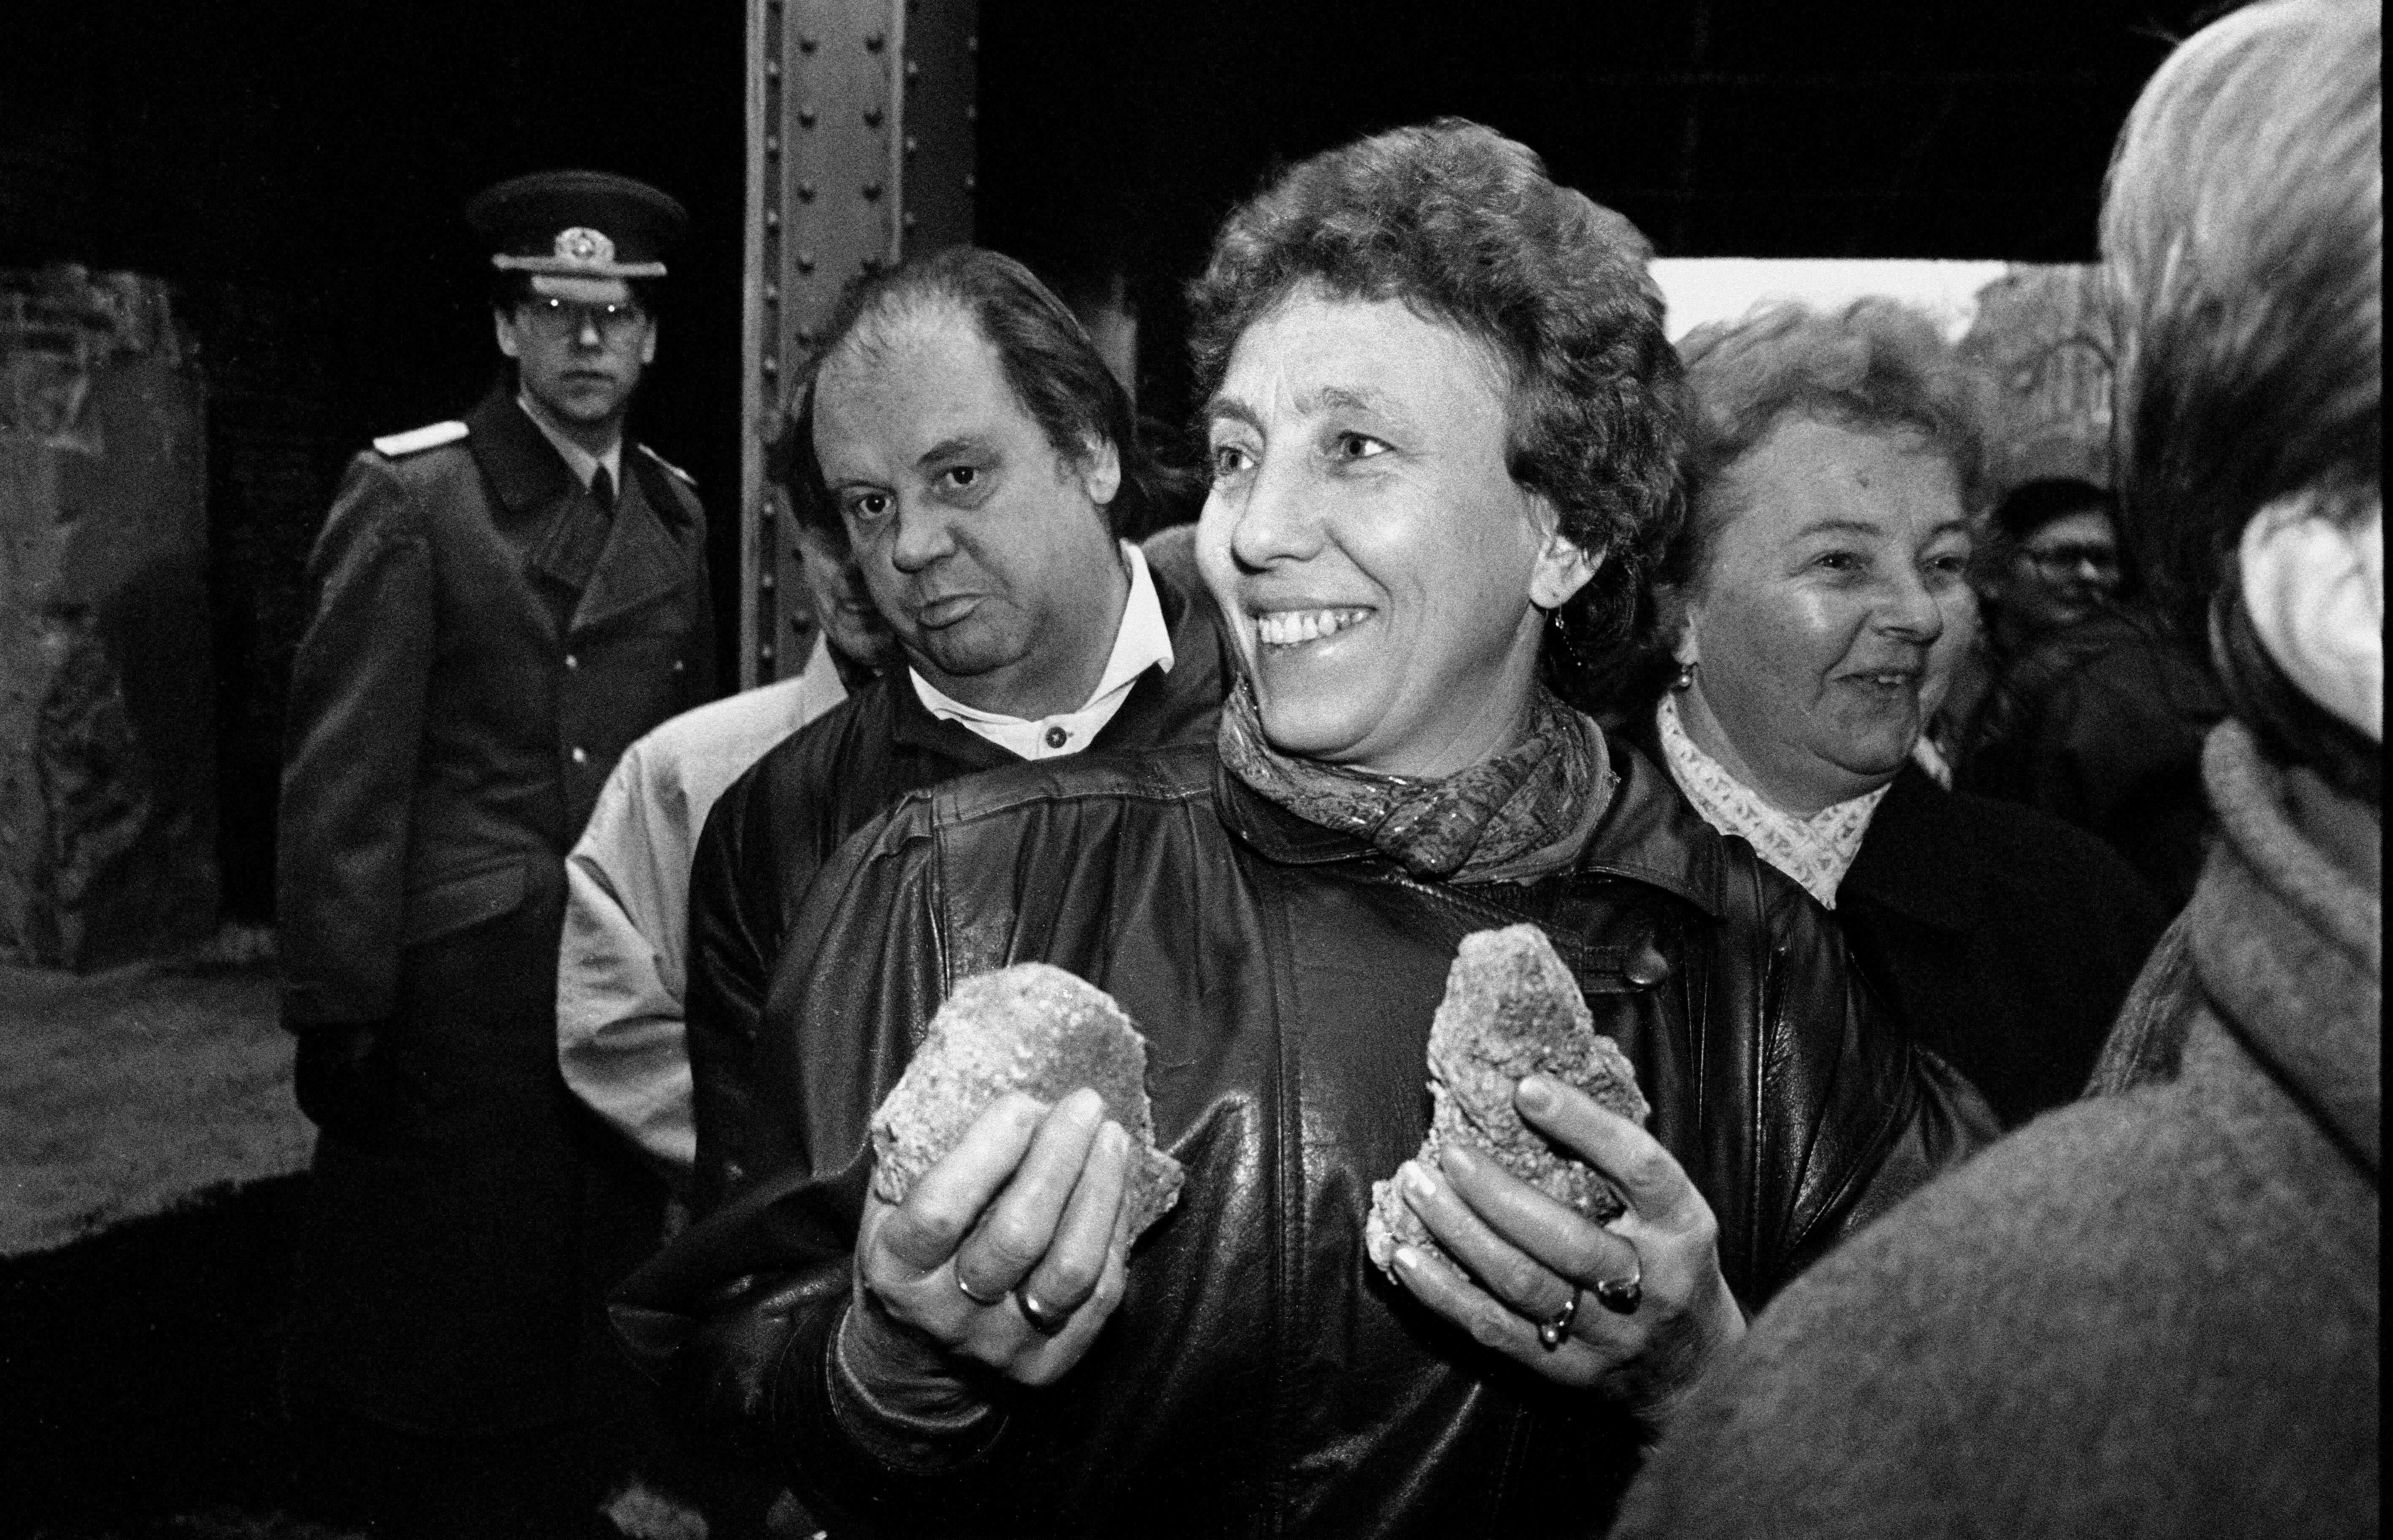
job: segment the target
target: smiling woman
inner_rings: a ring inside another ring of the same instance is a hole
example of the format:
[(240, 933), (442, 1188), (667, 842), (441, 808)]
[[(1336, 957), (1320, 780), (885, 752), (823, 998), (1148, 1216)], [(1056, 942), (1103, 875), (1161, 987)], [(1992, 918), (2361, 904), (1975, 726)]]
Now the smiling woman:
[[(1677, 514), (1680, 381), (1635, 232), (1488, 129), (1450, 120), (1373, 137), (1305, 162), (1231, 217), (1192, 296), (1214, 482), (1197, 533), (1198, 559), (1243, 665), (1216, 744), (1026, 763), (912, 800), (847, 842), (807, 894), (760, 1031), (748, 1186), (633, 1284), (625, 1323), (702, 1409), (732, 1413), (836, 1532), (1374, 1536), (1599, 1533), (1653, 1426), (1762, 1299), (1980, 1137), (1983, 1108), (1894, 1032), (1847, 972), (1842, 945), (1798, 890), (1693, 817), (1652, 766), (1540, 684), (1541, 654), (1617, 636)], [(1000, 1103), (894, 1207), (870, 1195), (870, 1123), (945, 994), (975, 971), (1035, 959), (1109, 990), (1146, 1035), (1155, 1135), (1187, 1172), (1180, 1205), (1130, 1251), (1111, 1237), (1123, 1143), (1090, 1094)], [(1419, 1167), (1429, 1026), (1464, 935), (1525, 922), (1541, 928), (1654, 1107), (1644, 1127), (1544, 1077), (1509, 1086), (1528, 1121), (1611, 1175), (1628, 1212), (1602, 1228), (1466, 1153)], [(935, 495), (940, 460), (909, 450), (883, 464), (824, 461), (854, 528)], [(1451, 1264), (1402, 1246), (1391, 1287), (1366, 1256), (1371, 1186), (1400, 1172), (1410, 1202)]]
[(2161, 914), (2138, 880), (2097, 842), (2031, 810), (1947, 793), (1913, 756), (1977, 630), (1977, 599), (1966, 581), (1981, 490), (1981, 391), (1927, 318), (1884, 301), (1865, 301), (1830, 314), (1783, 305), (1691, 334), (1683, 346), (1697, 402), (1689, 463), (1693, 516), (1665, 558), (1656, 610), (1677, 684), (1640, 713), (1635, 727), (1696, 809), (1721, 832), (1739, 835), (1836, 915), (1863, 968), (1920, 1040), (1961, 1067), (2008, 1122), (2076, 1095), (2109, 1024), (2158, 932)]

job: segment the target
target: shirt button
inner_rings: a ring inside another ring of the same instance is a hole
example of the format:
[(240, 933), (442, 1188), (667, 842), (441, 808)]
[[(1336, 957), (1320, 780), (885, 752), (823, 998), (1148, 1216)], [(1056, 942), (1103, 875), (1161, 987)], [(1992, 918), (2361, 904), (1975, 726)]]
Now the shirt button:
[(585, 765), (588, 762), (589, 756), (586, 749), (581, 746), (574, 746), (570, 751), (570, 757), (575, 765)]
[(1045, 745), (1051, 749), (1062, 749), (1069, 738), (1066, 730), (1059, 726), (1050, 726), (1044, 737)]
[(686, 660), (676, 659), (673, 665), (673, 672), (679, 674), (686, 672)]
[(577, 670), (579, 666), (578, 655), (568, 653), (564, 658), (563, 662), (566, 669), (569, 671)]

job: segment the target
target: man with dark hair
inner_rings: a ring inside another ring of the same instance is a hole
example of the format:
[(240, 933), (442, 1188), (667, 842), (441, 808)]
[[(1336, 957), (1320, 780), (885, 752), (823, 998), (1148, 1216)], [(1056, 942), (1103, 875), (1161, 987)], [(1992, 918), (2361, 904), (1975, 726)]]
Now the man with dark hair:
[(383, 438), (351, 463), (310, 562), (313, 616), (294, 661), (281, 810), (279, 888), (286, 1025), (297, 1035), (296, 1096), (320, 1130), (284, 1364), (285, 1392), (305, 1416), (316, 1477), (385, 1533), (449, 1535), (561, 1533), (592, 1522), (606, 1469), (603, 1376), (591, 1327), (597, 1299), (656, 1239), (663, 1192), (572, 1100), (556, 1065), (556, 985), (567, 852), (625, 745), (712, 693), (704, 516), (687, 476), (622, 436), (626, 411), (657, 346), (657, 321), (633, 285), (657, 279), (686, 219), (680, 204), (647, 185), (597, 172), (525, 176), (484, 191), (466, 212), (501, 277), (492, 325), (513, 379), (464, 418)]
[(1114, 529), (1143, 524), (1157, 477), (1144, 460), (1127, 397), (1070, 311), (1021, 264), (988, 251), (957, 247), (880, 276), (851, 294), (829, 330), (793, 422), (786, 479), (801, 524), (842, 530), (908, 661), (772, 750), (725, 792), (707, 819), (693, 871), (687, 1010), (696, 1102), (694, 1205), (702, 1211), (742, 1174), (742, 1133), (755, 1028), (786, 933), (815, 872), (845, 838), (905, 793), (982, 769), (1082, 751), (1211, 741), (1229, 673), (1225, 651), (1196, 579), (1187, 529), (1168, 530), (1140, 546), (1115, 539)]

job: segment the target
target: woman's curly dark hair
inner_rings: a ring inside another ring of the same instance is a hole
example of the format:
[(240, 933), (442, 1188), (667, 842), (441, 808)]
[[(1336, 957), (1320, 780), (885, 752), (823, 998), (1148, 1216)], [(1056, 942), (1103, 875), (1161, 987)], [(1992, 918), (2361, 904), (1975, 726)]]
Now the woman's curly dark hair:
[(1475, 123), (1447, 118), (1374, 136), (1308, 159), (1285, 172), (1224, 222), (1204, 274), (1190, 286), (1191, 344), (1200, 402), (1217, 390), (1238, 338), (1299, 288), (1314, 287), (1340, 298), (1400, 301), (1425, 319), (1446, 323), (1489, 346), (1510, 378), (1509, 474), (1556, 506), (1566, 536), (1604, 559), (1596, 576), (1557, 618), (1563, 657), (1550, 645), (1547, 661), (1564, 674), (1596, 664), (1627, 639), (1648, 575), (1682, 516), (1675, 465), (1681, 449), (1682, 371), (1664, 331), (1662, 296), (1645, 270), (1652, 247), (1626, 218), (1550, 180), (1536, 152)]

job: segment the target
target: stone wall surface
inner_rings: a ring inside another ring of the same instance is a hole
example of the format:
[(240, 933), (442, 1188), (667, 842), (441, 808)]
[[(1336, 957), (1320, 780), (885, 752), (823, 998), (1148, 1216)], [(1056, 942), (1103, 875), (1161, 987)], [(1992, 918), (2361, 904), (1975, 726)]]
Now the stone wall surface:
[(214, 685), (210, 661), (203, 390), (197, 359), (177, 327), (166, 287), (154, 278), (66, 268), (0, 273), (0, 962), (85, 971), (177, 947), (213, 931), (216, 917)]

